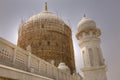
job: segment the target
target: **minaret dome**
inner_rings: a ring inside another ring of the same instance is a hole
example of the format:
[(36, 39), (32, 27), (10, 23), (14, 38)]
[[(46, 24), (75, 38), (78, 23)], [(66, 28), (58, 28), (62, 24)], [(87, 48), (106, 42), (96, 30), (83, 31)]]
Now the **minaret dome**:
[(84, 16), (78, 24), (78, 28), (80, 32), (81, 31), (85, 29), (92, 29), (96, 28), (96, 24), (92, 19), (88, 18), (85, 16)]
[(76, 36), (78, 39), (78, 35), (81, 35), (82, 37), (83, 33), (89, 34), (91, 32), (95, 33), (95, 35), (100, 36), (101, 34), (101, 33), (100, 29), (96, 27), (96, 25), (95, 21), (87, 17), (86, 16), (85, 14), (82, 19), (80, 21), (77, 26), (78, 30), (78, 32)]

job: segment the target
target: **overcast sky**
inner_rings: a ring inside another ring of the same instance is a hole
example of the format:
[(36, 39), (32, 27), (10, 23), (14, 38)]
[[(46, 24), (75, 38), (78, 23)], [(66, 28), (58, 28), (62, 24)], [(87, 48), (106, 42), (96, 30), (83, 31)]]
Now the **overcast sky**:
[(98, 27), (99, 28), (100, 28), (102, 32), (101, 39), (102, 41), (101, 46), (102, 50), (105, 60), (106, 64), (108, 67), (107, 75), (108, 79), (109, 80), (119, 80), (120, 74), (120, 51), (120, 9), (120, 0), (0, 0), (0, 37), (2, 37), (6, 39), (15, 44), (17, 43), (17, 36), (18, 28), (20, 24), (21, 20), (26, 20), (31, 16), (36, 14), (42, 11), (43, 10), (44, 2), (47, 1), (49, 8), (48, 6), (49, 11), (56, 13), (59, 17), (60, 17), (67, 23), (71, 26), (73, 32), (74, 50), (76, 59), (77, 71), (81, 72), (80, 71), (81, 63), (80, 49), (76, 40), (75, 35), (77, 32), (77, 25), (78, 23), (81, 19), (84, 14), (84, 12), (87, 16), (95, 21)]

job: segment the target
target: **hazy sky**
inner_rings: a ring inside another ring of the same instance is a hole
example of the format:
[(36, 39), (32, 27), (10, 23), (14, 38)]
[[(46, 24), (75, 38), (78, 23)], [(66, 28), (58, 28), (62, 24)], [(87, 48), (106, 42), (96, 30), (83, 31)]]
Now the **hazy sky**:
[(102, 50), (105, 60), (106, 64), (108, 67), (108, 68), (107, 74), (108, 80), (119, 80), (120, 78), (120, 55), (120, 13), (120, 0), (0, 0), (0, 37), (2, 37), (6, 39), (15, 44), (16, 44), (17, 40), (17, 34), (19, 25), (22, 19), (25, 20), (26, 20), (31, 16), (36, 14), (42, 11), (43, 10), (44, 2), (47, 1), (48, 3), (49, 12), (50, 11), (55, 13), (60, 17), (67, 23), (71, 26), (73, 32), (74, 48), (75, 48), (74, 50), (76, 58), (77, 71), (81, 72), (80, 71), (81, 63), (80, 49), (76, 40), (75, 35), (77, 32), (77, 25), (78, 23), (81, 19), (84, 13), (89, 17), (89, 18), (94, 19), (99, 29), (100, 28), (102, 32), (101, 38), (102, 40), (101, 46)]

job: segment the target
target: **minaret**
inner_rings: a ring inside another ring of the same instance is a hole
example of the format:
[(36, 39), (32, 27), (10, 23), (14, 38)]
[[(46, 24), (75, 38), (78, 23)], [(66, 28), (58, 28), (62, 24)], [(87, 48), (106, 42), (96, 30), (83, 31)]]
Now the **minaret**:
[(85, 15), (79, 23), (78, 26), (78, 31), (76, 35), (76, 36), (79, 41), (79, 45), (81, 49), (82, 58), (83, 62), (83, 68), (81, 70), (83, 71), (84, 75), (84, 80), (107, 80), (106, 73), (106, 66), (104, 62), (104, 60), (101, 49), (100, 44), (101, 42), (99, 37), (101, 34), (100, 28), (99, 30), (96, 26), (96, 23), (92, 20), (88, 18)]

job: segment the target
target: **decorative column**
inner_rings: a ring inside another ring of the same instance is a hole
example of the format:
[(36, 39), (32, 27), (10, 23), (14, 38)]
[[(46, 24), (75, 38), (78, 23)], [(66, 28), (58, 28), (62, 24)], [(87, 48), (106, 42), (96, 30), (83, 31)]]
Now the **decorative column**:
[(30, 64), (31, 56), (31, 46), (29, 44), (26, 48), (26, 50), (27, 50), (29, 54), (28, 55), (28, 70), (30, 68)]

